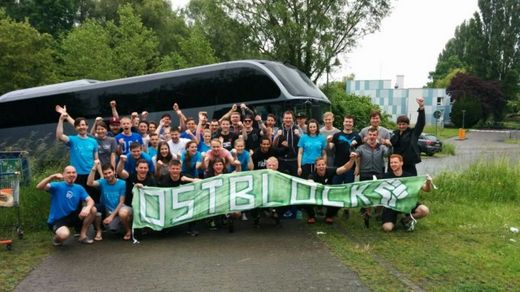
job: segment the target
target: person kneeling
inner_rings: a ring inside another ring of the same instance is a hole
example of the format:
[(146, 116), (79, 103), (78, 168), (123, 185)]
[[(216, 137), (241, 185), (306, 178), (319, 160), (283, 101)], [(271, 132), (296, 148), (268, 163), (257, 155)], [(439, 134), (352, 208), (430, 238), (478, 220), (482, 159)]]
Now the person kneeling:
[[(411, 231), (415, 230), (416, 220), (425, 217), (430, 213), (428, 207), (418, 201), (416, 205), (410, 213), (405, 215), (401, 220), (403, 226), (407, 231)], [(414, 176), (403, 171), (403, 159), (401, 155), (397, 154), (392, 154), (389, 159), (390, 171), (385, 174), (382, 178), (396, 178)], [(399, 212), (388, 208), (384, 208), (382, 214), (382, 225), (383, 231), (388, 232), (392, 231), (396, 224)], [(422, 191), (429, 192), (433, 186), (431, 177), (428, 176), (426, 181), (421, 188)]]
[[(49, 176), (38, 183), (36, 187), (38, 189), (50, 192), (51, 196), (51, 203), (49, 216), (47, 221), (50, 230), (54, 233), (53, 240), (53, 245), (58, 246), (62, 245), (69, 238), (71, 233), (68, 227), (81, 227), (79, 243), (92, 244), (94, 240), (87, 238), (87, 232), (90, 225), (93, 221), (97, 212), (94, 206), (94, 201), (82, 186), (74, 183), (77, 177), (76, 169), (72, 166), (67, 166), (62, 174), (58, 173)], [(84, 207), (78, 208), (78, 207), (82, 201), (86, 203)], [(64, 180), (59, 182), (50, 182), (53, 180)]]

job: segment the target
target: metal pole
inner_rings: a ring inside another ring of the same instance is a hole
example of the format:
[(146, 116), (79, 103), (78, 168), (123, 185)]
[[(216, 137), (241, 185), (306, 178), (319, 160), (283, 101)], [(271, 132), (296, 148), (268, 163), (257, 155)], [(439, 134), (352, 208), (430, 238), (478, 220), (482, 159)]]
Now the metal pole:
[(462, 110), (462, 127), (464, 130), (465, 126), (465, 114), (466, 110)]

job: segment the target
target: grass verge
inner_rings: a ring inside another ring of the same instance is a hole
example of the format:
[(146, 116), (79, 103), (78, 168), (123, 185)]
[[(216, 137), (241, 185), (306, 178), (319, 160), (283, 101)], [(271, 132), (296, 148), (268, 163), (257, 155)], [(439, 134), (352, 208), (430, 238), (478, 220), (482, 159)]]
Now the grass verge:
[(435, 135), (442, 140), (444, 140), (448, 138), (457, 137), (458, 135), (458, 128), (440, 128), (440, 127), (436, 130), (435, 126), (426, 126), (423, 132), (433, 134)]
[(520, 165), (510, 165), (504, 161), (496, 161), (491, 163), (477, 163), (463, 173), (446, 173), (438, 177), (435, 182), (440, 189), (433, 192), (422, 194), (422, 202), (431, 208), (431, 216), (418, 222), (416, 231), (411, 233), (398, 229), (394, 232), (387, 234), (380, 230), (380, 225), (373, 220), (369, 230), (365, 229), (357, 210), (351, 211), (351, 217), (347, 222), (342, 218), (338, 220), (334, 227), (318, 224), (312, 228), (327, 234), (317, 236), (350, 267), (359, 274), (362, 280), (373, 290), (414, 290), (415, 286), (427, 290), (462, 290), (475, 291), (490, 290), (497, 291), (518, 289), (520, 285), (520, 234), (509, 231), (510, 226), (520, 227), (520, 184), (516, 179), (520, 174)]
[(14, 239), (11, 251), (5, 250), (4, 246), (1, 246), (0, 253), (0, 291), (13, 291), (19, 282), (52, 251), (52, 246), (50, 241), (51, 237), (49, 232), (45, 230), (26, 232), (23, 240), (16, 239), (13, 233), (4, 231), (0, 232), (0, 238), (5, 238)]

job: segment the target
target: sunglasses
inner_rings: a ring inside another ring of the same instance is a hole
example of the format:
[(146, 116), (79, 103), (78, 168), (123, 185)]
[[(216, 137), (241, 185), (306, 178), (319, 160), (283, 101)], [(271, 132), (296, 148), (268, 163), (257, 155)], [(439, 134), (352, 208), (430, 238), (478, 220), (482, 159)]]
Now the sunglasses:
[(252, 122), (252, 120), (244, 120), (245, 124), (246, 123)]

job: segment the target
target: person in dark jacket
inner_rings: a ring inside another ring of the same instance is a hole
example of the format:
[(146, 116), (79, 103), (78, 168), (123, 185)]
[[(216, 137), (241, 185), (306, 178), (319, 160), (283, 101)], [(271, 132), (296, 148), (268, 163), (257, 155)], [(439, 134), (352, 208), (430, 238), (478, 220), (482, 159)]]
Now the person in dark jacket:
[(417, 99), (418, 107), (418, 117), (414, 128), (410, 128), (410, 119), (406, 116), (398, 116), (397, 121), (398, 129), (394, 131), (390, 141), (393, 147), (393, 154), (400, 154), (404, 160), (403, 170), (409, 174), (416, 176), (417, 174), (416, 164), (421, 162), (420, 151), (418, 145), (418, 139), (424, 128), (425, 122), (424, 99), (420, 97)]

